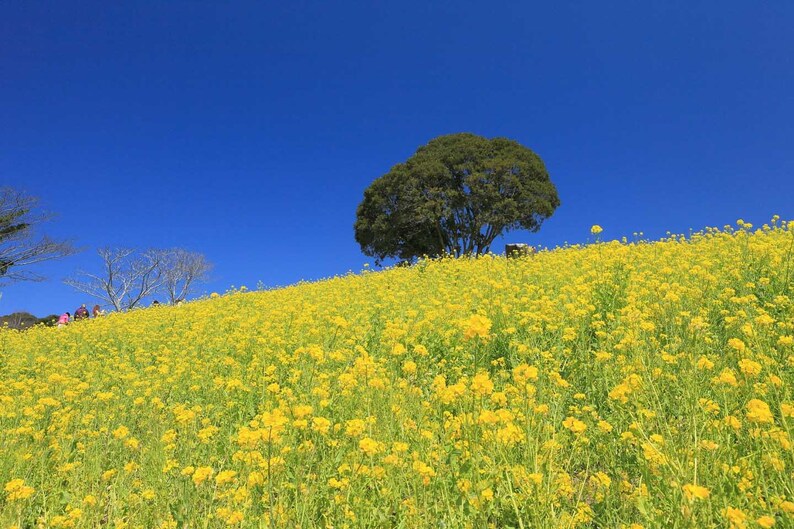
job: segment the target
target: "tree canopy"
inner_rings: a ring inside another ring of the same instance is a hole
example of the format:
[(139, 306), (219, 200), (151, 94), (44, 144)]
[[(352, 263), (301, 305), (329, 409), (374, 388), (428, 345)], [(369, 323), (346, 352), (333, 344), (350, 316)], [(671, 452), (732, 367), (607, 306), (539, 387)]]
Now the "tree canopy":
[(508, 138), (489, 139), (468, 133), (439, 136), (420, 148), (407, 161), (396, 165), (386, 174), (378, 178), (365, 190), (363, 200), (358, 207), (355, 225), (355, 237), (364, 254), (380, 260), (390, 257), (408, 260), (421, 256), (457, 255), (485, 254), (497, 236), (510, 230), (523, 229), (533, 232), (538, 230), (544, 220), (551, 216), (560, 203), (557, 192), (540, 157), (531, 150)]

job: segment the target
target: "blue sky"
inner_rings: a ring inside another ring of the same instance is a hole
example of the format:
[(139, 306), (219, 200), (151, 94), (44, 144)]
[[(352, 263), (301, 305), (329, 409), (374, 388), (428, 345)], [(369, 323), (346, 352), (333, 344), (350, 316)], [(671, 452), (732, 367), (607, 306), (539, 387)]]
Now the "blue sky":
[(774, 214), (794, 217), (794, 2), (468, 2), (190, 2), (4, 2), (0, 12), (0, 183), (27, 190), (60, 216), (46, 228), (51, 235), (74, 238), (85, 253), (38, 268), (51, 278), (42, 284), (22, 283), (2, 289), (0, 314), (24, 309), (40, 315), (68, 311), (89, 300), (59, 282), (79, 268), (97, 267), (97, 246), (183, 247), (204, 253), (216, 266), (205, 292), (226, 290), (230, 285), (281, 285), (360, 270), (367, 260), (353, 240), (354, 211), (368, 184), (436, 135), (464, 131), (512, 138), (535, 150), (545, 161), (563, 204), (537, 234), (511, 233), (506, 239), (550, 246), (587, 240), (590, 224), (602, 224), (609, 239), (641, 231), (650, 237), (730, 223), (741, 217), (760, 225)]

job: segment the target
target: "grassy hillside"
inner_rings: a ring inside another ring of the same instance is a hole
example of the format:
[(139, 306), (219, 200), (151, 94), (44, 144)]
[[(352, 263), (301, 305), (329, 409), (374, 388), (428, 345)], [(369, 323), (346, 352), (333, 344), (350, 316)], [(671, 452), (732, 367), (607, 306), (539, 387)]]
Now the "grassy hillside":
[(794, 424), (794, 224), (761, 229), (709, 230), (688, 240), (676, 237), (656, 243), (607, 243), (557, 250), (519, 259), (444, 260), (259, 293), (237, 293), (180, 306), (147, 309), (59, 328), (0, 333), (0, 527), (522, 527), (794, 527), (794, 452), (791, 435)]

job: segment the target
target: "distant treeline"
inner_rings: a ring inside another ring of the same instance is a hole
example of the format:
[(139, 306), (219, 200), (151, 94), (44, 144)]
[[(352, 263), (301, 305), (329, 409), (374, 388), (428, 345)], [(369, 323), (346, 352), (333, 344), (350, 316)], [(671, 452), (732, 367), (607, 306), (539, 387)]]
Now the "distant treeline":
[(43, 324), (49, 326), (54, 326), (58, 319), (58, 315), (51, 315), (41, 318), (39, 318), (27, 312), (16, 312), (8, 315), (0, 316), (0, 327), (7, 327), (13, 329), (26, 329), (39, 324)]

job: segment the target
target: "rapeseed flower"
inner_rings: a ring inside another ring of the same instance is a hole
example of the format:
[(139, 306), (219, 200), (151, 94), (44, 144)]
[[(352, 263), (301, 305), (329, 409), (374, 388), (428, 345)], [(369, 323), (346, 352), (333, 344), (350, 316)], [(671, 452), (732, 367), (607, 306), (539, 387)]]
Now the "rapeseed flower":
[(585, 423), (573, 417), (570, 416), (563, 421), (563, 426), (568, 429), (572, 432), (576, 434), (583, 433), (587, 427)]
[[(216, 484), (220, 486), (235, 482), (237, 471), (225, 470), (218, 473), (215, 479)], [(195, 475), (194, 473), (194, 482), (196, 482)]]
[(173, 528), (179, 525), (311, 527), (353, 527), (379, 520), (407, 527), (573, 526), (637, 527), (640, 515), (645, 527), (688, 526), (778, 527), (792, 525), (794, 507), (788, 486), (794, 406), (789, 389), (794, 358), (794, 307), (788, 287), (794, 224), (778, 221), (761, 229), (710, 229), (685, 237), (671, 235), (657, 243), (616, 241), (536, 252), (531, 259), (510, 260), (496, 256), (466, 259), (428, 259), (415, 265), (258, 292), (235, 291), (178, 306), (116, 314), (61, 329), (0, 330), (0, 436), (4, 452), (0, 469), (0, 526)]
[(211, 467), (200, 467), (196, 468), (192, 475), (192, 479), (193, 483), (197, 486), (201, 485), (204, 482), (211, 477), (214, 472)]
[(729, 506), (723, 510), (723, 515), (728, 522), (731, 528), (742, 529), (746, 527), (748, 518), (746, 514), (740, 509)]
[(484, 316), (480, 315), (473, 315), (467, 320), (464, 332), (464, 338), (467, 340), (477, 337), (484, 339), (489, 338), (492, 324), (491, 320)]
[(7, 501), (12, 502), (18, 500), (22, 500), (30, 498), (35, 493), (35, 489), (25, 484), (25, 481), (21, 479), (14, 479), (6, 483), (4, 489), (6, 493), (6, 497)]
[(770, 423), (774, 422), (774, 418), (767, 403), (759, 399), (751, 399), (746, 406), (746, 416), (749, 421), (759, 423)]
[(359, 447), (363, 453), (369, 456), (373, 456), (381, 451), (381, 443), (378, 442), (368, 437), (365, 437), (359, 441)]
[(703, 500), (707, 499), (710, 495), (709, 489), (705, 487), (692, 484), (687, 484), (683, 486), (683, 490), (688, 500)]

